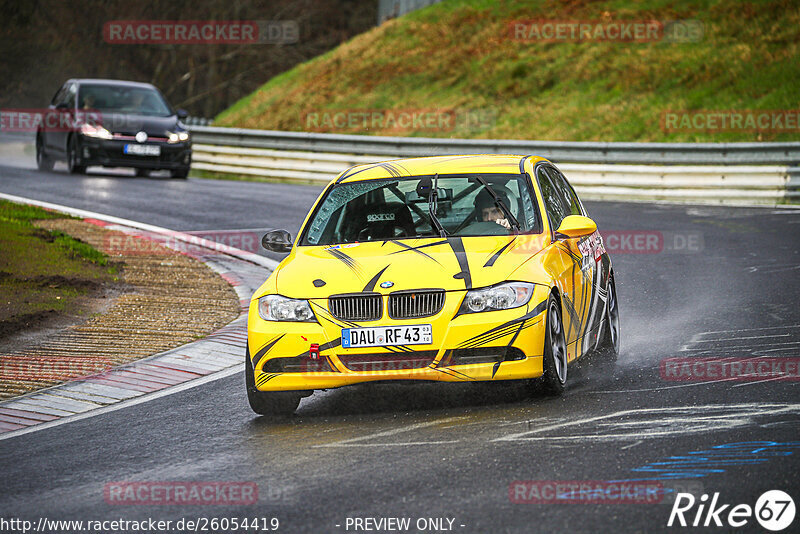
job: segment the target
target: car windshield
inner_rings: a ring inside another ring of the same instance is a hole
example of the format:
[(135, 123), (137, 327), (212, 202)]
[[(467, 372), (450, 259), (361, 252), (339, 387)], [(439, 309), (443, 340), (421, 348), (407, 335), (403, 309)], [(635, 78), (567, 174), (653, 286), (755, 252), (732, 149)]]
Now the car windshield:
[[(397, 179), (374, 180), (336, 184), (328, 191), (305, 228), (301, 245), (328, 245), (420, 237), (439, 237), (444, 232), (449, 236), (469, 236), (508, 235), (515, 232), (534, 233), (541, 230), (526, 174), (468, 174), (464, 175), (431, 175)], [(436, 196), (430, 199), (435, 184)], [(435, 220), (430, 214), (435, 208)]]
[(119, 85), (84, 84), (80, 86), (78, 97), (79, 107), (86, 110), (97, 110), (105, 112), (150, 116), (159, 116), (164, 117), (172, 115), (172, 111), (159, 92), (151, 88)]

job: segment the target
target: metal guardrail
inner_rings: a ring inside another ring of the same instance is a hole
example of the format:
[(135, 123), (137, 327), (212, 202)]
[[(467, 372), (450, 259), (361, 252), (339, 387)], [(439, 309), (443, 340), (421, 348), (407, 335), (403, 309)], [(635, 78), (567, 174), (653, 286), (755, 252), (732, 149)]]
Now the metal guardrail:
[(541, 155), (556, 163), (620, 163), (674, 165), (750, 165), (777, 164), (791, 166), (800, 165), (800, 142), (762, 143), (624, 143), (505, 140), (476, 140), (411, 137), (391, 137), (278, 131), (215, 127), (191, 127), (194, 142), (206, 144), (297, 151), (325, 152), (403, 157), (457, 154), (530, 154)]
[(542, 155), (557, 163), (580, 193), (587, 199), (646, 200), (751, 205), (773, 205), (800, 201), (800, 167), (794, 164), (800, 160), (800, 143), (737, 143), (715, 144), (623, 143), (583, 143), (409, 138), (266, 131), (211, 127), (193, 127), (192, 131), (194, 151), (193, 168), (217, 173), (259, 176), (275, 179), (316, 183), (327, 182), (350, 166), (384, 159), (411, 156), (474, 153), (509, 153)]

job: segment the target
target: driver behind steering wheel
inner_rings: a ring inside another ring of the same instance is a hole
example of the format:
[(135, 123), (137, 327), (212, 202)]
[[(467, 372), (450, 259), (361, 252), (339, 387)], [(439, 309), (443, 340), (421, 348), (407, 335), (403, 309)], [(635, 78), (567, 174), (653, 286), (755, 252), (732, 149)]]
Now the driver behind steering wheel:
[[(511, 229), (511, 225), (505, 216), (502, 210), (496, 203), (491, 194), (484, 188), (476, 196), (474, 200), (475, 209), (480, 221), (487, 222), (493, 222), (507, 229)], [(508, 197), (503, 191), (494, 190), (498, 198), (501, 201), (510, 209), (510, 205)]]

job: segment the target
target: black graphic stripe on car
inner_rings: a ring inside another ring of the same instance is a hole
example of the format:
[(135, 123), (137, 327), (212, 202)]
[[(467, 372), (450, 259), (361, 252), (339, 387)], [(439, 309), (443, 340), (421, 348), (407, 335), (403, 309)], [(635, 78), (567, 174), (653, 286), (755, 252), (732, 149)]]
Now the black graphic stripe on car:
[(491, 257), (487, 260), (483, 267), (489, 267), (493, 266), (496, 261), (516, 240), (516, 236), (514, 236), (511, 241), (510, 241), (504, 245), (499, 249), (493, 253)]

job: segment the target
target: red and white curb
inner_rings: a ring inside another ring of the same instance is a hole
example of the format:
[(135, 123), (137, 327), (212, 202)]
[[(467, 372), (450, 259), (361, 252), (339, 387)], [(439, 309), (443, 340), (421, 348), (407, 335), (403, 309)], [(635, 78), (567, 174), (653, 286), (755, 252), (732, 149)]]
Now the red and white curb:
[[(15, 202), (35, 205), (81, 217), (89, 222), (134, 236), (154, 240), (200, 260), (232, 284), (240, 300), (241, 314), (237, 319), (201, 340), (114, 368), (107, 371), (27, 394), (0, 403), (0, 440), (82, 419), (155, 399), (234, 374), (242, 372), (246, 340), (246, 311), (252, 294), (277, 265), (275, 261), (258, 255), (202, 239), (195, 236), (129, 220), (0, 193), (0, 197)], [(175, 242), (190, 243), (192, 247), (177, 246)]]

